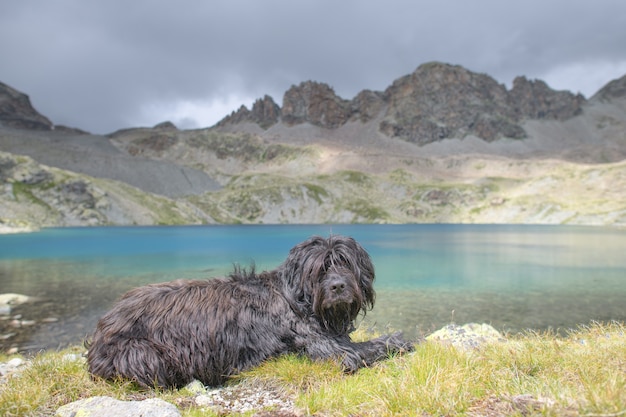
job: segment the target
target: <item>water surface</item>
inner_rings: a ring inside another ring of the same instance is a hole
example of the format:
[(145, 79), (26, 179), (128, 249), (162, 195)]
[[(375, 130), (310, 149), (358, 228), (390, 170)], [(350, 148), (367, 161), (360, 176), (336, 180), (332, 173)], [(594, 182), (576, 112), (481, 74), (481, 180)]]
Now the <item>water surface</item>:
[(410, 337), (416, 337), (451, 322), (488, 322), (501, 331), (516, 332), (527, 329), (564, 331), (592, 321), (626, 320), (626, 231), (596, 227), (549, 226), (445, 225), (273, 225), (267, 226), (113, 227), (47, 229), (36, 233), (0, 236), (0, 293), (15, 292), (35, 297), (34, 301), (14, 308), (10, 315), (0, 316), (0, 351), (16, 347), (24, 351), (57, 348), (79, 343), (92, 331), (97, 320), (122, 293), (135, 286), (179, 278), (206, 278), (227, 274), (235, 263), (244, 266), (255, 264), (258, 270), (273, 269), (284, 260), (290, 248), (312, 235), (343, 234), (353, 236), (369, 251), (376, 268), (377, 305), (365, 318), (366, 325), (403, 331)]

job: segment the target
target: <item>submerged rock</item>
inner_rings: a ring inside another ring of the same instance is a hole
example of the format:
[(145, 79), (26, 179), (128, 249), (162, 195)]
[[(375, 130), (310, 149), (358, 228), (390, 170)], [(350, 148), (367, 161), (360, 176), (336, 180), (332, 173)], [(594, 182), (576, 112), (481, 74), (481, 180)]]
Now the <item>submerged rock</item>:
[(0, 315), (9, 315), (11, 312), (12, 306), (19, 305), (28, 302), (31, 298), (25, 295), (13, 293), (5, 293), (0, 295)]

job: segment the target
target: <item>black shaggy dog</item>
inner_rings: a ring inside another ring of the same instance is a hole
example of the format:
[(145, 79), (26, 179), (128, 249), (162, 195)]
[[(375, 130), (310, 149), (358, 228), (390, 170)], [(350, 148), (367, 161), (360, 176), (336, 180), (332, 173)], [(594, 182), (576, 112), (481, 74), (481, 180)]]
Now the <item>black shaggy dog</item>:
[(275, 270), (259, 273), (237, 269), (228, 277), (209, 280), (186, 281), (182, 280), (140, 287), (126, 293), (108, 313), (100, 319), (91, 341), (87, 343), (89, 371), (94, 375), (109, 379), (121, 377), (130, 379), (145, 387), (181, 387), (196, 379), (207, 385), (219, 385), (232, 375), (257, 365), (266, 359), (291, 352), (302, 354), (314, 360), (332, 358), (339, 360), (346, 371), (351, 372), (385, 358), (390, 354), (413, 350), (413, 346), (398, 333), (359, 343), (352, 342), (349, 336), (358, 314), (374, 306), (374, 268), (367, 252), (352, 237), (332, 236), (327, 239), (315, 236), (293, 247), (283, 264)]

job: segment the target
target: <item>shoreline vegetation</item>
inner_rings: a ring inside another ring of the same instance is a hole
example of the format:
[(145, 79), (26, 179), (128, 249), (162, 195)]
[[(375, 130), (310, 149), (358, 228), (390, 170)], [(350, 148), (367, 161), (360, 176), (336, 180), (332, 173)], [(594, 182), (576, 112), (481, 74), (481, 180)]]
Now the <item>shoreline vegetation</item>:
[[(127, 381), (107, 382), (90, 378), (84, 360), (82, 347), (40, 353), (30, 358), (0, 354), (0, 416), (21, 416), (89, 415), (89, 404), (108, 404), (116, 399), (112, 406), (131, 407), (169, 403), (169, 410), (186, 417), (235, 415), (284, 416), (316, 415), (321, 416), (463, 415), (474, 416), (542, 415), (555, 416), (626, 416), (626, 326), (620, 322), (596, 323), (571, 330), (567, 336), (529, 331), (521, 334), (503, 335), (488, 325), (447, 326), (419, 342), (414, 353), (396, 357), (350, 375), (344, 374), (334, 362), (314, 362), (295, 356), (287, 356), (269, 361), (233, 379), (224, 387), (213, 389), (194, 382), (181, 390), (143, 391)], [(352, 335), (356, 339), (371, 338), (364, 325)]]

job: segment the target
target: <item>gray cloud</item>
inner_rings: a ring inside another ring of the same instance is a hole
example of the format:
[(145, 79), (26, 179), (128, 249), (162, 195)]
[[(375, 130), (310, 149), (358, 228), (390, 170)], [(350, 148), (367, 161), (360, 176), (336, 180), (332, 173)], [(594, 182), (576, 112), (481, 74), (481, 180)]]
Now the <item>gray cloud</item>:
[(292, 85), (309, 79), (328, 83), (344, 98), (351, 98), (364, 88), (381, 90), (422, 63), (437, 60), (461, 65), (473, 71), (484, 72), (509, 85), (516, 74), (543, 79), (555, 88), (572, 90), (589, 96), (607, 82), (626, 73), (626, 2), (619, 0), (582, 1), (578, 0), (522, 1), (480, 0), (470, 2), (461, 0), (421, 1), (240, 0), (203, 2), (195, 0), (173, 2), (141, 0), (127, 1), (86, 2), (79, 0), (34, 0), (0, 3), (0, 80), (30, 95), (35, 107), (57, 124), (66, 124), (102, 134), (138, 124), (155, 124), (167, 119), (188, 127), (210, 125), (238, 106), (269, 93), (280, 103), (283, 93)]

